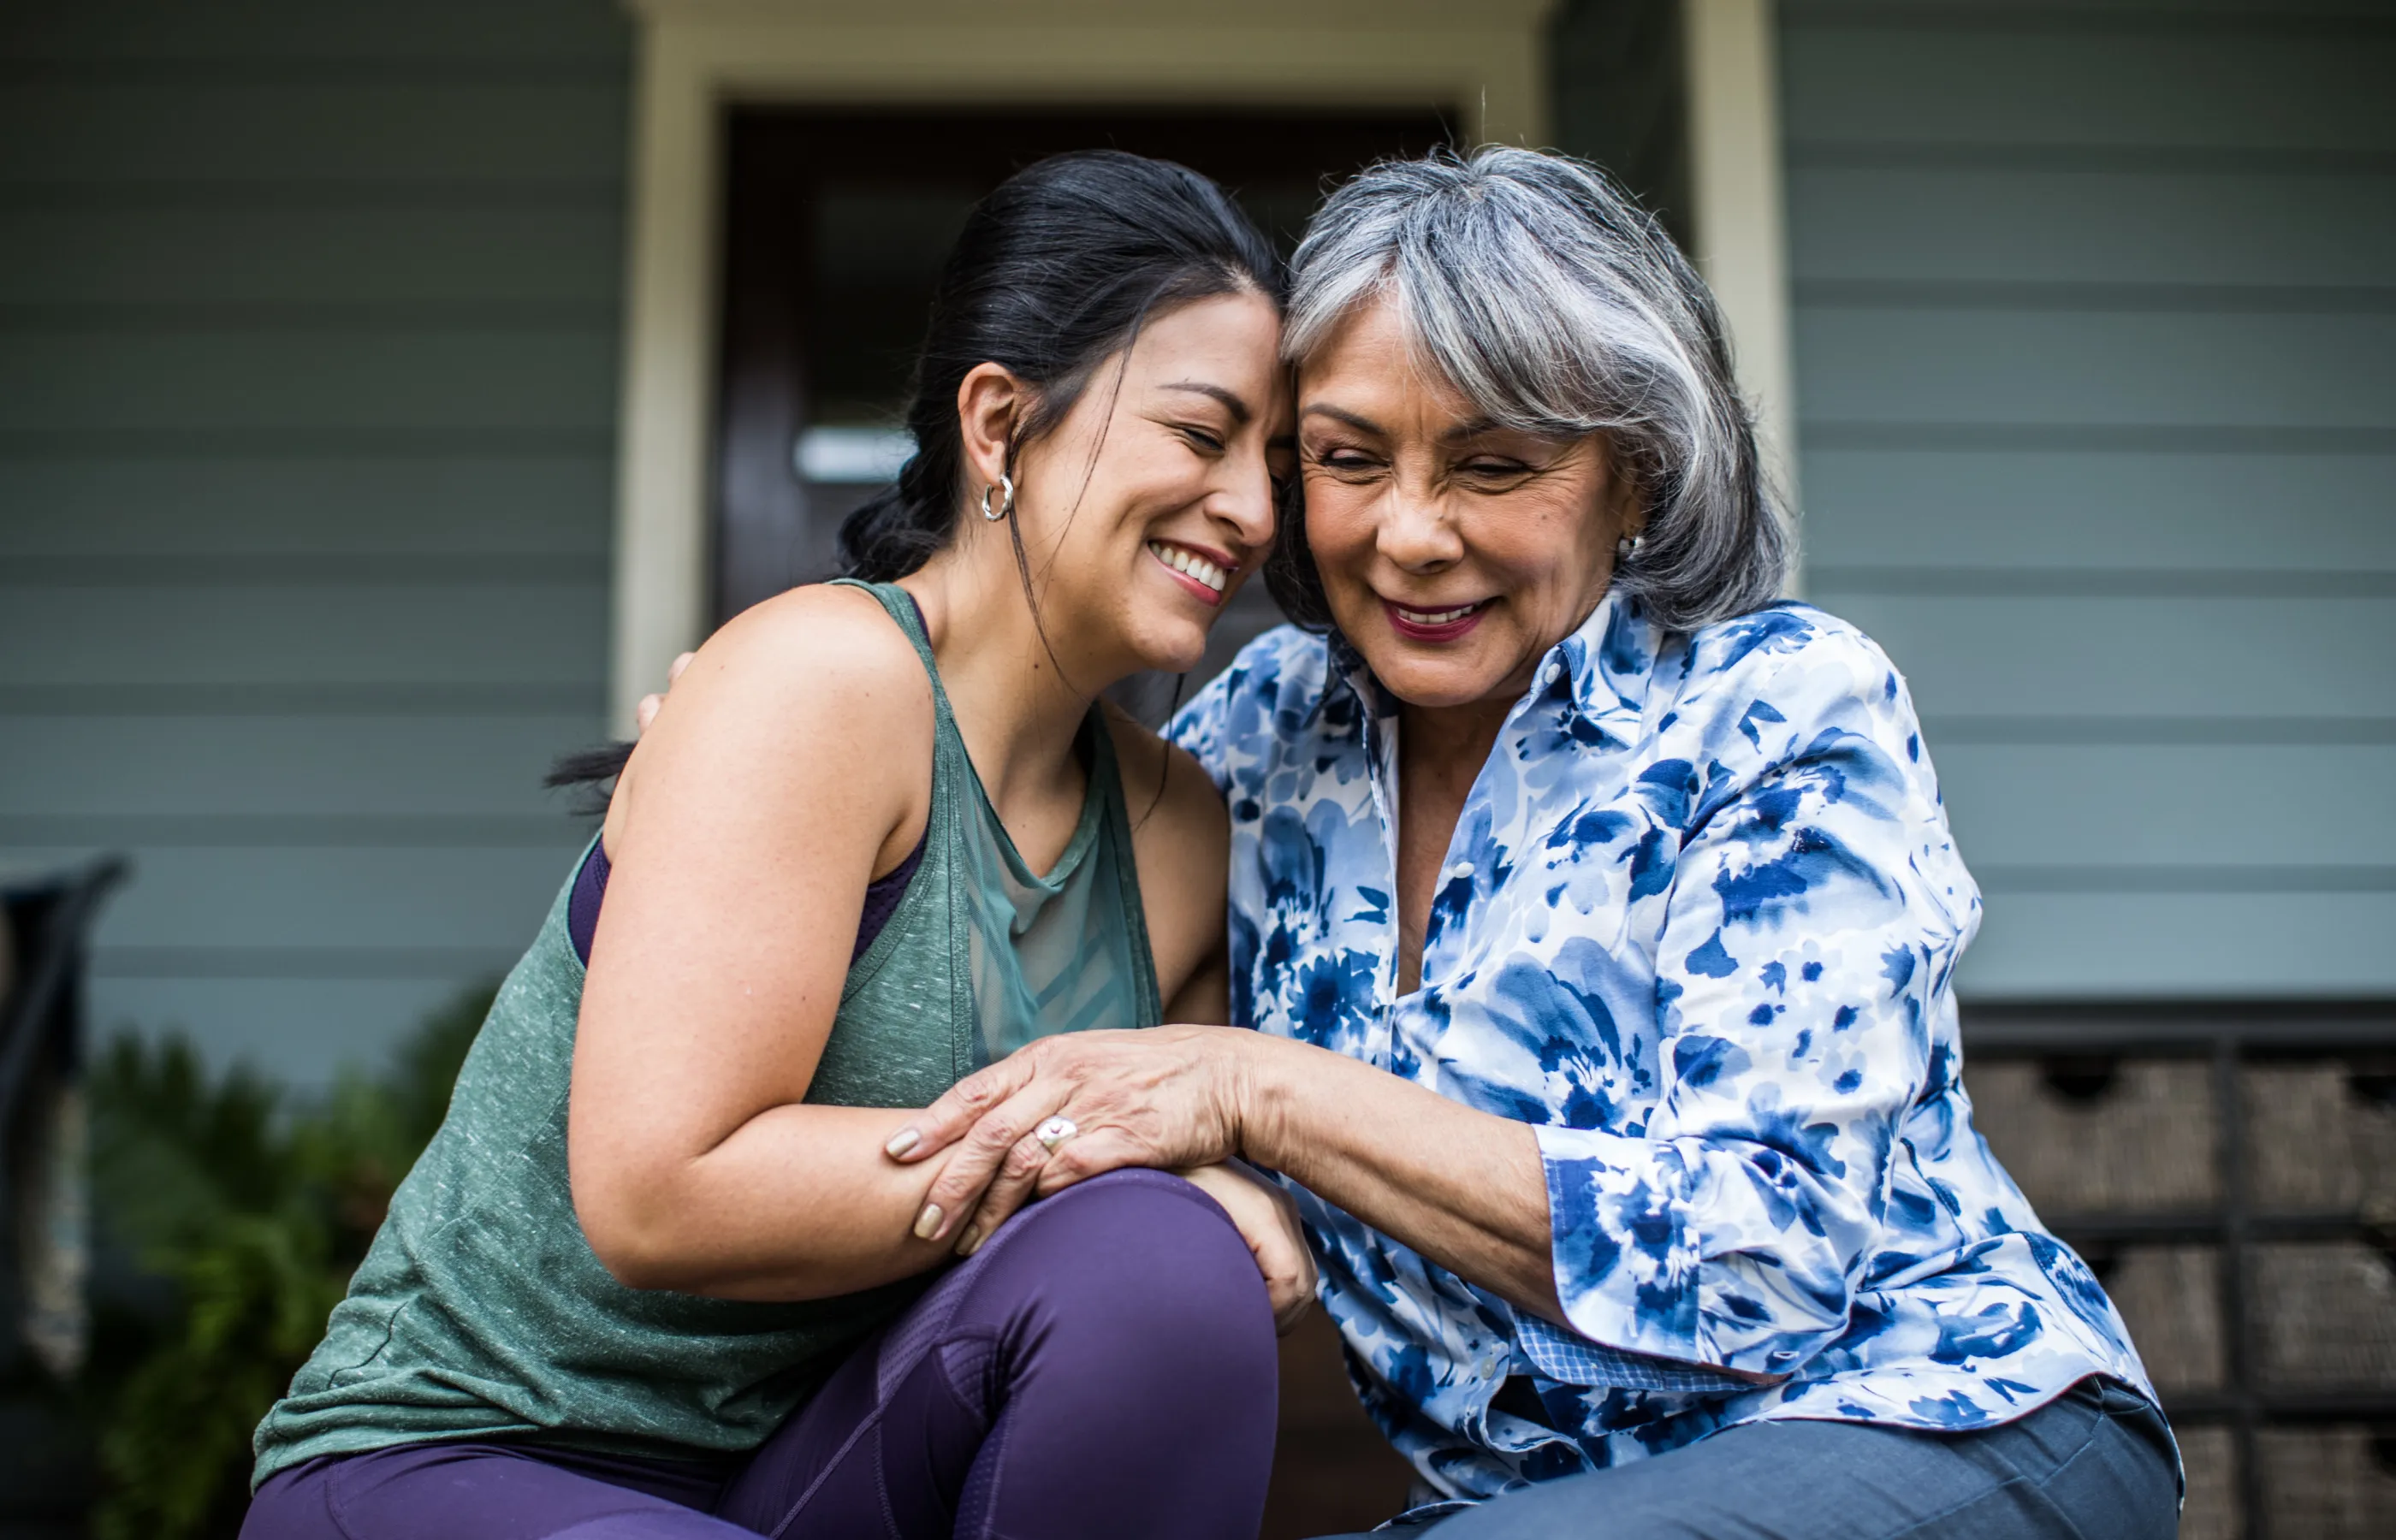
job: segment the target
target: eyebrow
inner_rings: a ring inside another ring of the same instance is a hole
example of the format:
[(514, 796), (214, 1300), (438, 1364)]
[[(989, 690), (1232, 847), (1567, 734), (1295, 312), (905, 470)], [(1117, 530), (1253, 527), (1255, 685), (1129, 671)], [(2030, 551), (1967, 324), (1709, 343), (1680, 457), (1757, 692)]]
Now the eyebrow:
[(1380, 425), (1368, 418), (1344, 409), (1324, 404), (1308, 404), (1302, 410), (1302, 416), (1322, 416), (1345, 424), (1361, 431), (1377, 435), (1386, 436), (1386, 430)]
[(1245, 426), (1253, 419), (1254, 412), (1247, 403), (1236, 393), (1220, 386), (1200, 381), (1184, 380), (1165, 384), (1163, 389), (1188, 392), (1206, 396), (1221, 404), (1231, 415), (1236, 426)]
[[(1302, 415), (1324, 417), (1343, 423), (1364, 432), (1387, 437), (1389, 430), (1369, 418), (1336, 406), (1316, 403), (1304, 406)], [(1500, 425), (1486, 418), (1476, 418), (1458, 424), (1441, 434), (1442, 443), (1454, 443), (1470, 439), (1492, 431)]]

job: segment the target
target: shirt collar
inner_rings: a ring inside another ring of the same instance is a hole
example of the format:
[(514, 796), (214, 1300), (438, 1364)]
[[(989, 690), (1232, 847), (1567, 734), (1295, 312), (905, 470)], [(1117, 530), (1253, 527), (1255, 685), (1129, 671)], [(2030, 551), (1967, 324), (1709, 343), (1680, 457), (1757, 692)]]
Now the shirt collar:
[[(1580, 715), (1626, 742), (1633, 741), (1662, 639), (1661, 630), (1644, 617), (1636, 601), (1611, 588), (1587, 618), (1542, 657), (1524, 706), (1560, 693)], [(1361, 653), (1335, 629), (1328, 636), (1330, 674), (1310, 714), (1318, 718), (1334, 691), (1345, 687), (1362, 706), (1366, 718), (1392, 714), (1396, 702), (1373, 676)]]
[(1560, 666), (1562, 676), (1555, 684), (1569, 691), (1571, 702), (1581, 715), (1627, 741), (1632, 740), (1646, 702), (1662, 640), (1662, 631), (1644, 617), (1638, 603), (1617, 588), (1610, 590), (1584, 622), (1552, 649), (1541, 669), (1551, 662)]

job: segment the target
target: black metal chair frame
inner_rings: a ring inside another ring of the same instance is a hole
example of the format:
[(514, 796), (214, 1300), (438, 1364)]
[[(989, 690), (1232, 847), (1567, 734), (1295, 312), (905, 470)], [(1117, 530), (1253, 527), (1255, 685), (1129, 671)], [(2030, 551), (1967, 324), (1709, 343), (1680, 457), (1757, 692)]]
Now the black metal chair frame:
[[(46, 1059), (72, 1070), (82, 1051), (85, 967), (90, 931), (110, 891), (129, 876), (130, 864), (121, 856), (107, 856), (60, 875), (0, 887), (17, 951), (19, 975), (7, 1001), (0, 1001), (0, 1215), (15, 1215), (20, 1176), (15, 1159), (25, 1131), (30, 1092)], [(18, 1227), (12, 1222), (0, 1222), (0, 1377), (13, 1377), (25, 1355), (18, 1329), (20, 1302)]]

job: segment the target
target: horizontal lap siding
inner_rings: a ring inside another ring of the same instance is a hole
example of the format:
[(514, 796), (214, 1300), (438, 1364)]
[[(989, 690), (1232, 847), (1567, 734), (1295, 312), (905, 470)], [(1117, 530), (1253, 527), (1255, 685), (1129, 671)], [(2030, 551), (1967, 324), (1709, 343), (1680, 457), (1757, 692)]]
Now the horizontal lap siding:
[(195, 9), (157, 0), (105, 0), (88, 6), (13, 8), (0, 30), (0, 869), (49, 868), (106, 848), (132, 854), (137, 881), (109, 909), (93, 956), (97, 1024), (190, 1030), (214, 1057), (246, 1056), (305, 1085), (374, 1055), (458, 988), (502, 970), (539, 921), (588, 828), (537, 783), (552, 758), (601, 732), (620, 299), (628, 41), (619, 12), (598, 0), (448, 1), (376, 12), (263, 0)]
[(2396, 34), (2383, 9), (2355, 6), (2293, 15), (2261, 6), (1789, 4), (1781, 39), (1809, 597), (1871, 631), (1910, 675), (1963, 849), (1988, 893), (1988, 919), (1960, 981), (1976, 997), (2342, 994), (2396, 992), (2396, 117), (2386, 107)]

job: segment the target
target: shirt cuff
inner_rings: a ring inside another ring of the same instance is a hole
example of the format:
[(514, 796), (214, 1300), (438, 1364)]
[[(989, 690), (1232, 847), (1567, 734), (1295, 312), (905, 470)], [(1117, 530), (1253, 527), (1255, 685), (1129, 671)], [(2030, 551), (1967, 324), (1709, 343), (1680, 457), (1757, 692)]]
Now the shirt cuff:
[(1515, 1311), (1515, 1342), (1521, 1357), (1537, 1374), (1552, 1382), (1587, 1387), (1617, 1388), (1690, 1394), (1717, 1394), (1755, 1388), (1750, 1382), (1710, 1367), (1625, 1351), (1602, 1345), (1529, 1313)]
[(1572, 1332), (1590, 1343), (1640, 1356), (1688, 1362), (1701, 1361), (1700, 1251), (1688, 1199), (1692, 1176), (1672, 1146), (1604, 1132), (1545, 1125), (1535, 1129), (1543, 1159), (1551, 1216), (1553, 1281)]

